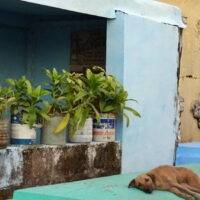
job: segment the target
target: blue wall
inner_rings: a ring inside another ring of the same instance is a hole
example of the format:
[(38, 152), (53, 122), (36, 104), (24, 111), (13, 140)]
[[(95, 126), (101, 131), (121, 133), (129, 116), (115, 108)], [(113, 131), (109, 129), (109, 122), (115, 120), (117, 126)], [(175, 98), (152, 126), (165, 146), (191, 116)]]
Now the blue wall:
[(1, 11), (0, 14), (0, 72), (1, 70), (0, 77), (0, 83), (4, 83), (4, 79), (6, 78), (13, 77), (18, 77), (22, 74), (26, 74), (26, 61), (27, 53), (26, 42), (27, 38), (26, 34), (26, 30), (25, 26), (27, 21), (23, 17), (23, 16), (11, 13)]
[(0, 13), (0, 71), (1, 69), (0, 78), (0, 83), (4, 83), (4, 79), (11, 77), (12, 78), (18, 77), (22, 75), (26, 75), (33, 80), (34, 83), (45, 82), (44, 68), (51, 68), (55, 67), (58, 69), (69, 69), (70, 59), (70, 38), (73, 31), (99, 28), (106, 29), (106, 20), (100, 20), (91, 18), (85, 19), (84, 17), (78, 16), (74, 19), (68, 16), (63, 17), (55, 16), (55, 20), (53, 16), (30, 16), (8, 12), (2, 11)]
[[(143, 171), (162, 164), (173, 164), (176, 135), (178, 129), (175, 121), (178, 114), (176, 106), (177, 84), (178, 51), (179, 35), (177, 27), (155, 22), (151, 20), (118, 12), (117, 19), (108, 21), (107, 30), (108, 30), (107, 47), (107, 71), (116, 75), (123, 83), (129, 94), (129, 98), (134, 98), (138, 100), (139, 104), (133, 104), (141, 113), (142, 119), (134, 119), (133, 123), (127, 128), (124, 123), (117, 124), (122, 128), (118, 134), (122, 136), (122, 172)], [(121, 29), (122, 25), (125, 29)]]
[(12, 77), (18, 77), (22, 74), (26, 74), (26, 34), (23, 30), (15, 28), (8, 28), (0, 27), (0, 72), (1, 70), (0, 77), (1, 83), (3, 83), (5, 78)]
[(83, 20), (64, 20), (60, 21), (47, 20), (47, 22), (35, 22), (30, 28), (28, 32), (28, 62), (27, 66), (28, 76), (33, 79), (34, 82), (40, 82), (45, 80), (44, 72), (44, 68), (51, 68), (55, 67), (58, 69), (69, 69), (70, 61), (70, 41), (71, 33), (74, 31), (89, 29), (101, 28), (105, 29), (106, 25), (105, 21), (99, 20)]
[(57, 26), (55, 27), (47, 26), (43, 27), (39, 26), (31, 27), (30, 31), (28, 33), (28, 46), (27, 67), (27, 71), (28, 77), (32, 79), (34, 81), (33, 82), (37, 83), (41, 82), (45, 80), (44, 77), (45, 77), (44, 72), (44, 68), (52, 68), (54, 67), (58, 69), (68, 69), (69, 64), (70, 46), (70, 33), (68, 29)]

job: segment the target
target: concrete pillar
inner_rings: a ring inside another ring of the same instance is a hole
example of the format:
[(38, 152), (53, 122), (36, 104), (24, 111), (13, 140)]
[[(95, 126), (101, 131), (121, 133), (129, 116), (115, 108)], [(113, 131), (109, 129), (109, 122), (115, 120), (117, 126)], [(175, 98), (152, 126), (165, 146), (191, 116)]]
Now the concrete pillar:
[[(115, 75), (122, 84), (124, 84), (124, 13), (120, 12), (117, 13), (117, 18), (108, 20), (107, 23), (107, 35), (106, 54), (106, 70), (108, 74), (110, 74)], [(121, 141), (122, 139), (123, 125), (123, 119), (117, 119), (116, 128), (116, 136), (117, 140)]]
[(146, 170), (162, 164), (173, 164), (176, 135), (178, 131), (176, 120), (178, 116), (176, 100), (177, 92), (177, 74), (179, 55), (178, 51), (179, 37), (179, 27), (173, 26), (137, 16), (125, 14), (121, 12), (117, 12), (117, 19), (108, 20), (107, 27), (107, 72), (116, 75), (129, 93), (129, 98), (133, 98), (138, 100), (138, 104), (130, 104), (135, 108), (139, 110), (142, 116), (142, 119), (135, 119), (128, 128), (122, 120), (118, 123), (117, 134), (117, 138), (122, 140), (122, 172), (128, 172)]

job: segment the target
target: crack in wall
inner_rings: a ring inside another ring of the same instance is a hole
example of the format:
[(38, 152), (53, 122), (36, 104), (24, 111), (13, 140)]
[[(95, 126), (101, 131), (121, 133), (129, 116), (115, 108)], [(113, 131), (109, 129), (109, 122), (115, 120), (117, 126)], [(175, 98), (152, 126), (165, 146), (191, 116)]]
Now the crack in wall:
[(179, 89), (180, 73), (181, 62), (182, 52), (182, 33), (183, 29), (179, 29), (179, 40), (178, 49), (178, 53), (177, 66), (178, 64), (177, 73), (177, 94), (175, 98), (175, 102), (176, 114), (174, 122), (175, 131), (176, 137), (174, 153), (174, 164), (175, 166), (176, 157), (176, 153), (179, 141), (180, 141), (181, 137), (181, 130), (180, 132), (181, 123), (180, 119), (182, 111), (181, 100), (182, 98), (179, 93)]
[(184, 80), (185, 78), (188, 79), (197, 80), (195, 79), (200, 79), (200, 77), (195, 76), (191, 74), (187, 74), (189, 75), (181, 76), (180, 79)]

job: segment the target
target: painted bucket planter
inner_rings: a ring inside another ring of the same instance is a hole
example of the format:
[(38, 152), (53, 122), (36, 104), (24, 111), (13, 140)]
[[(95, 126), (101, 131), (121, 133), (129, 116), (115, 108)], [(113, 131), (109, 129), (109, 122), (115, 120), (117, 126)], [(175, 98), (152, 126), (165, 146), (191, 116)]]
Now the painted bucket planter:
[(9, 139), (10, 139), (9, 135), (10, 131), (10, 124), (9, 120), (3, 120), (1, 121), (0, 122), (0, 148), (6, 148), (9, 143)]
[(93, 132), (93, 122), (92, 118), (88, 118), (86, 121), (86, 122), (83, 128), (76, 131), (75, 135), (72, 137), (69, 136), (69, 141), (73, 143), (87, 143), (92, 142)]
[(99, 123), (96, 118), (95, 120), (94, 118), (93, 123), (93, 141), (98, 142), (110, 142), (115, 141), (115, 123), (116, 119), (115, 115), (111, 114), (102, 114), (101, 113)]
[(39, 124), (36, 125), (32, 128), (31, 128), (26, 124), (22, 124), (21, 121), (20, 117), (15, 115), (16, 116), (11, 116), (11, 144), (24, 145), (29, 145), (40, 144), (41, 138), (41, 127), (43, 127)]
[(62, 121), (63, 117), (61, 116), (53, 116), (55, 117), (51, 117), (49, 121), (45, 122), (42, 133), (42, 144), (55, 145), (61, 145), (66, 144), (67, 137), (67, 133), (66, 128), (61, 132), (57, 134), (54, 133), (54, 131), (61, 121)]

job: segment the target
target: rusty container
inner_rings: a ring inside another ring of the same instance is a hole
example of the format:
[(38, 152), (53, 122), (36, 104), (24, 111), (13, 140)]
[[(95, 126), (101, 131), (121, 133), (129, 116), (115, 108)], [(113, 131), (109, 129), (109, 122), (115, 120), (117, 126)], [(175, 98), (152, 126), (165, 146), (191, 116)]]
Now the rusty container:
[(6, 148), (9, 143), (10, 138), (9, 135), (10, 125), (9, 120), (1, 120), (0, 123), (0, 148)]

